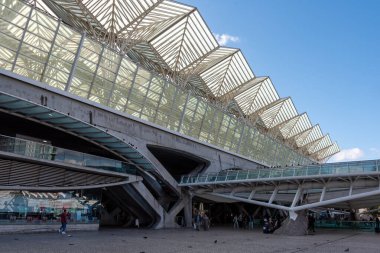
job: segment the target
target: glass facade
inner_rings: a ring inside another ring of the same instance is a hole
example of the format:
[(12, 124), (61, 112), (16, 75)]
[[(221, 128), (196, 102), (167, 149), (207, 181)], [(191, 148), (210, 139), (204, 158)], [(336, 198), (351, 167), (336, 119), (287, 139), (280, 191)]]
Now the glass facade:
[(19, 191), (0, 191), (0, 224), (60, 224), (60, 220), (59, 216), (65, 208), (70, 214), (70, 223), (99, 223), (101, 206), (100, 205), (100, 191), (99, 195), (93, 194), (86, 196), (72, 191), (70, 192), (41, 192)]
[(190, 92), (150, 72), (134, 63), (126, 56), (118, 53), (98, 42), (70, 28), (62, 22), (34, 9), (30, 6), (16, 0), (1, 0), (0, 5), (0, 68), (16, 73), (101, 104), (199, 140), (247, 157), (269, 166), (282, 166), (296, 164), (310, 164), (312, 161), (281, 142), (259, 132), (256, 128), (245, 121), (236, 117), (209, 103), (206, 99), (196, 96)]

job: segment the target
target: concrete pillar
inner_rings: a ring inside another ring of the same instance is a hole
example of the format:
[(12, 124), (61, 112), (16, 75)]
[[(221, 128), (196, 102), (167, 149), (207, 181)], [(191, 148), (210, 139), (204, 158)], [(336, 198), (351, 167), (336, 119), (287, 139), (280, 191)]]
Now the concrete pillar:
[(301, 235), (305, 235), (307, 234), (308, 222), (306, 211), (302, 210), (304, 211), (295, 212), (291, 211), (290, 210), (288, 218), (283, 221), (280, 228), (274, 231), (274, 234), (293, 235), (297, 236)]
[(192, 196), (193, 198), (192, 193), (189, 192), (185, 203), (184, 210), (185, 222), (187, 228), (192, 227)]

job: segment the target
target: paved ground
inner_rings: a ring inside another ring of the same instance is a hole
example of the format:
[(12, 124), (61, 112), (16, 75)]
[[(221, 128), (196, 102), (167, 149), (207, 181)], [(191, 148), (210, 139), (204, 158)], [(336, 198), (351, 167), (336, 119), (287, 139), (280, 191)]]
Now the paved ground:
[(324, 230), (319, 230), (314, 235), (302, 236), (284, 236), (263, 234), (260, 230), (248, 231), (235, 231), (229, 228), (215, 228), (208, 231), (196, 231), (189, 229), (168, 230), (122, 229), (104, 229), (99, 231), (79, 232), (75, 231), (69, 236), (56, 233), (18, 234), (0, 235), (0, 252), (25, 253), (40, 253), (49, 252), (58, 253), (67, 252), (116, 253), (120, 252), (143, 253), (157, 252), (161, 253), (172, 252), (213, 252), (222, 253), (226, 252), (285, 253), (306, 252), (327, 253), (332, 252), (376, 253), (380, 253), (380, 235), (371, 232)]

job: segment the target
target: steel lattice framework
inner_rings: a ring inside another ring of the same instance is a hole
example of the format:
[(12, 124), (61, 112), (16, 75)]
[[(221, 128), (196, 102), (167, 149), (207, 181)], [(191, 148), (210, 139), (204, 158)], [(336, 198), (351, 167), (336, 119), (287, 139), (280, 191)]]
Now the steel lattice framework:
[[(65, 23), (79, 31), (85, 31), (87, 38), (94, 38), (105, 46), (93, 49), (100, 57), (96, 57), (89, 51), (87, 55), (89, 61), (86, 66), (98, 75), (109, 76), (111, 80), (113, 75), (103, 71), (100, 59), (106, 57), (116, 65), (112, 67), (115, 73), (119, 73), (122, 59), (117, 60), (108, 49), (116, 50), (120, 55), (125, 55), (142, 66), (175, 83), (219, 106), (230, 113), (256, 127), (264, 134), (269, 135), (283, 142), (291, 148), (315, 161), (323, 162), (339, 151), (338, 143), (333, 143), (328, 134), (323, 134), (318, 124), (313, 126), (306, 113), (299, 114), (290, 97), (280, 98), (269, 77), (256, 77), (241, 51), (242, 50), (220, 46), (197, 9), (177, 2), (165, 0), (100, 0), (96, 1), (86, 0), (28, 0), (29, 4), (33, 4), (60, 19)], [(83, 45), (82, 51), (77, 51), (82, 55), (86, 54), (87, 40), (83, 38), (77, 38), (80, 49)], [(91, 93), (96, 91), (94, 84), (98, 80), (94, 77), (90, 82), (91, 86), (87, 98), (95, 100)], [(64, 90), (69, 90), (76, 85), (75, 79), (70, 77)], [(76, 55), (68, 56), (74, 63), (72, 69), (76, 67)], [(57, 39), (56, 35), (50, 34), (51, 39)], [(67, 45), (70, 51), (70, 40)], [(110, 103), (110, 99), (103, 103)]]
[(230, 171), (223, 171), (216, 173), (208, 173), (192, 176), (182, 176), (179, 186), (188, 188), (195, 195), (218, 202), (244, 202), (266, 207), (279, 209), (291, 212), (295, 212), (320, 207), (328, 207), (344, 209), (357, 209), (372, 206), (377, 206), (380, 192), (380, 160), (369, 160), (367, 161), (361, 161), (334, 163), (330, 163), (315, 165), (269, 169)]

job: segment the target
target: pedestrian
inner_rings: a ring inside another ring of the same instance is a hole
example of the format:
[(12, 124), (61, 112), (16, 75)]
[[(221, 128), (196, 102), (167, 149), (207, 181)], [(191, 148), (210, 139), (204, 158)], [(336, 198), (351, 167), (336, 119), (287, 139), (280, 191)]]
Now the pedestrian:
[(137, 217), (135, 220), (135, 225), (138, 229), (139, 227), (139, 219)]
[(63, 209), (63, 212), (60, 214), (61, 226), (59, 230), (59, 233), (66, 234), (66, 230), (68, 215), (66, 209)]
[(249, 230), (253, 230), (254, 222), (254, 218), (253, 214), (249, 215), (248, 216), (249, 226)]
[(243, 227), (243, 216), (241, 212), (238, 217), (238, 222), (239, 228), (242, 227)]
[(200, 212), (198, 211), (195, 217), (195, 228), (198, 232), (200, 229), (200, 227), (202, 223), (202, 218)]
[(203, 221), (204, 230), (206, 231), (209, 230), (210, 224), (210, 222), (209, 218), (205, 212), (202, 219)]
[(380, 230), (380, 222), (379, 217), (376, 217), (375, 223), (376, 222), (375, 230), (378, 234)]
[(236, 214), (233, 219), (233, 228), (235, 229), (239, 229), (238, 217)]
[(313, 215), (311, 213), (308, 217), (308, 231), (313, 232), (315, 232), (315, 219)]

